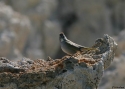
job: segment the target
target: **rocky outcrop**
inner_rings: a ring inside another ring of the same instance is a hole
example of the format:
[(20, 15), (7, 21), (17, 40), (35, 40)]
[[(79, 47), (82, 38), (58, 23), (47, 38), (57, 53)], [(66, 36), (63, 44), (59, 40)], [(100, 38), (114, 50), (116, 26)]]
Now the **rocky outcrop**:
[(125, 78), (124, 71), (125, 65), (124, 67), (125, 61), (125, 30), (124, 30), (120, 32), (118, 36), (113, 37), (118, 44), (118, 45), (117, 49), (115, 53), (116, 53), (114, 60), (110, 67), (110, 68), (107, 69), (104, 73), (104, 74), (102, 78), (103, 81), (101, 81), (99, 89), (103, 89), (118, 88), (116, 87), (121, 88), (125, 88)]
[(40, 89), (38, 88), (47, 89), (92, 89), (97, 88), (100, 81), (102, 77), (104, 70), (109, 67), (114, 57), (115, 51), (117, 47), (117, 45), (114, 40), (110, 36), (106, 35), (104, 35), (104, 37), (100, 39), (96, 40), (95, 44), (92, 47), (98, 48), (99, 50), (94, 51), (89, 50), (85, 52), (79, 52), (71, 56), (64, 56), (63, 58), (54, 60), (49, 57), (47, 60), (47, 61), (40, 59), (32, 61), (30, 59), (24, 58), (20, 61), (15, 62), (9, 61), (9, 60), (5, 58), (1, 58), (0, 61), (0, 88), (3, 89), (8, 89), (6, 88), (13, 89)]

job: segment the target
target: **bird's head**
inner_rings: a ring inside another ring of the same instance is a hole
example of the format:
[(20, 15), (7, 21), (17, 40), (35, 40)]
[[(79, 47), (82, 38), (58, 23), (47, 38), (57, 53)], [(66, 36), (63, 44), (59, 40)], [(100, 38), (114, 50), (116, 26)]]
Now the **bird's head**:
[(63, 32), (62, 31), (59, 35), (60, 37), (59, 38), (61, 42), (65, 41), (67, 39)]

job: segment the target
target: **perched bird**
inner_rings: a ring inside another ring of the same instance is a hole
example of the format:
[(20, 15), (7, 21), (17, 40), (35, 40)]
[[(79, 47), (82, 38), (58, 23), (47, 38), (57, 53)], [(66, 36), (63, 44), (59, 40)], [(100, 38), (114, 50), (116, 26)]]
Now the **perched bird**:
[(64, 52), (67, 54), (72, 55), (78, 52), (84, 52), (94, 50), (98, 50), (95, 48), (91, 48), (82, 46), (75, 43), (67, 39), (68, 38), (64, 35), (63, 31), (62, 34), (61, 32), (59, 36), (61, 47), (61, 48), (63, 51)]

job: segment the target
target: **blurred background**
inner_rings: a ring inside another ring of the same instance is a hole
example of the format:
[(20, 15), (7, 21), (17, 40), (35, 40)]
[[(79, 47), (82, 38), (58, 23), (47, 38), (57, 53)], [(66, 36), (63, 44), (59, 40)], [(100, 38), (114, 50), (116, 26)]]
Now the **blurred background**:
[(112, 64), (105, 72), (99, 89), (112, 89), (112, 86), (123, 86), (125, 89), (125, 1), (123, 0), (0, 0), (0, 57), (6, 57), (11, 60), (20, 60), (24, 57), (27, 57), (33, 60), (38, 59), (47, 59), (47, 55), (53, 58), (60, 58), (64, 56), (65, 55), (60, 48), (59, 38), (59, 34), (60, 32), (64, 32), (67, 37), (74, 42), (81, 45), (88, 46), (92, 46), (97, 38), (101, 38), (104, 34), (108, 34), (114, 38), (118, 44), (118, 49), (116, 53), (116, 56), (113, 63)]

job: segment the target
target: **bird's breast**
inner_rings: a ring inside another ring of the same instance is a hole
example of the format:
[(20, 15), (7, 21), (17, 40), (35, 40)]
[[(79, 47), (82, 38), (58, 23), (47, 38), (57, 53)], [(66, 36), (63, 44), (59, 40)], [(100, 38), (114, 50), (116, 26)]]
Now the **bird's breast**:
[(61, 49), (66, 53), (70, 55), (71, 55), (77, 52), (78, 50), (79, 49), (67, 43), (63, 42), (62, 44), (61, 42)]

